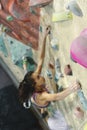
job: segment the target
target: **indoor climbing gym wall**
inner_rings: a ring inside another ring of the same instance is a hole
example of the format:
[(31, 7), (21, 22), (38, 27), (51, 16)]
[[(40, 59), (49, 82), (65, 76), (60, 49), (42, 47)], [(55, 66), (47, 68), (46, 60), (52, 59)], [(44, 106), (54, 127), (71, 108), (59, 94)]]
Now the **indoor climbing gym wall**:
[(30, 9), (29, 4), (29, 0), (24, 1), (16, 0), (1, 0), (0, 3), (1, 3), (0, 6), (1, 4), (0, 8), (1, 6), (0, 13), (0, 23), (4, 24), (3, 25), (3, 31), (4, 31), (9, 35), (14, 38), (22, 42), (23, 43), (28, 45), (35, 49), (38, 49), (38, 45), (39, 31), (40, 12), (40, 8), (35, 8), (31, 7)]
[[(15, 75), (15, 77), (17, 73), (17, 78), (20, 82), (23, 77), (24, 74), (22, 74), (27, 72), (25, 71), (34, 70), (36, 66), (36, 62), (33, 59), (33, 52), (32, 48), (38, 51), (39, 30), (40, 31), (39, 26), (40, 28), (40, 8), (34, 8), (29, 6), (29, 0), (24, 1), (16, 0), (12, 0), (14, 1), (9, 0), (5, 1), (6, 0), (1, 0), (0, 3), (0, 51), (2, 58), (7, 63), (5, 64), (9, 64), (10, 68)], [(25, 66), (27, 66), (27, 69), (25, 69)], [(21, 75), (19, 79), (19, 74)], [(3, 53), (4, 55), (1, 54)]]
[[(87, 87), (86, 89), (87, 81), (87, 42), (87, 0), (41, 0), (43, 1), (38, 0), (34, 1), (35, 0), (28, 0), (24, 1), (14, 0), (13, 1), (9, 0), (5, 1), (6, 0), (1, 0), (0, 13), (0, 52), (0, 58), (4, 60), (5, 64), (7, 64), (11, 70), (18, 80), (20, 82), (26, 72), (30, 70), (34, 70), (38, 62), (38, 59), (42, 45), (45, 29), (49, 25), (51, 26), (51, 30), (46, 42), (46, 51), (45, 58), (43, 66), (42, 75), (46, 78), (47, 86), (50, 92), (50, 93), (54, 93), (62, 91), (67, 87), (72, 85), (75, 80), (80, 82), (81, 86), (81, 90), (78, 91), (61, 101), (52, 102), (50, 106), (47, 109), (49, 116), (46, 120), (47, 125), (48, 124), (49, 128), (55, 130), (56, 127), (59, 130), (87, 130)], [(25, 69), (27, 65), (27, 70)], [(61, 126), (62, 123), (62, 128)]]
[[(76, 80), (81, 82), (82, 88), (80, 91), (71, 95), (64, 100), (56, 103), (52, 103), (52, 107), (47, 110), (52, 112), (52, 111), (56, 109), (60, 110), (62, 114), (64, 114), (68, 127), (69, 130), (86, 130), (87, 118), (87, 90), (86, 86), (87, 82), (86, 78), (87, 72), (87, 28), (87, 8), (86, 10), (87, 1), (85, 0), (53, 0), (50, 4), (42, 8), (41, 9), (41, 14), (40, 25), (45, 28), (47, 25), (51, 25), (51, 32), (49, 36), (48, 37), (46, 46), (46, 53), (44, 65), (43, 72), (47, 80), (47, 83), (49, 87), (50, 92), (54, 93), (55, 92), (62, 91), (64, 87), (65, 88), (72, 85), (72, 83)], [(41, 45), (42, 41), (42, 37), (43, 35), (41, 32), (39, 39), (40, 38), (39, 42)], [(50, 119), (48, 121), (48, 125), (53, 128), (53, 126), (51, 126)], [(60, 121), (61, 119), (61, 114), (60, 116)], [(44, 28), (43, 27), (43, 32), (44, 32)], [(56, 127), (59, 128), (59, 126)]]

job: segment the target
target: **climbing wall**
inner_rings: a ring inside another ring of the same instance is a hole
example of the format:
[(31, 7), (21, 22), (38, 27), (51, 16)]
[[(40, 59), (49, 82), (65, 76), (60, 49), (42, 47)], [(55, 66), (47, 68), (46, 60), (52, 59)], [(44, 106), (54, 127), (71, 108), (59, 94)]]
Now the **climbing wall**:
[(0, 8), (1, 6), (0, 13), (0, 24), (4, 25), (2, 26), (2, 30), (6, 32), (7, 34), (16, 39), (27, 45), (28, 45), (37, 50), (38, 48), (39, 31), (40, 17), (40, 9), (38, 8), (32, 8), (34, 7), (30, 8), (29, 5), (29, 0), (24, 1), (16, 0), (1, 0), (0, 3)]
[[(87, 82), (86, 78), (87, 73), (86, 68), (85, 68), (79, 64), (72, 61), (70, 57), (70, 47), (73, 40), (78, 36), (79, 36), (82, 30), (87, 27), (86, 21), (87, 17), (87, 8), (86, 10), (87, 1), (85, 0), (81, 0), (77, 1), (78, 4), (81, 10), (82, 10), (83, 16), (79, 16), (75, 15), (71, 10), (70, 12), (70, 16), (71, 17), (67, 18), (66, 11), (70, 11), (66, 9), (67, 4), (71, 1), (68, 0), (54, 0), (51, 4), (41, 9), (41, 26), (44, 27), (43, 30), (44, 33), (44, 29), (47, 25), (51, 25), (51, 29), (52, 28), (50, 36), (49, 35), (47, 39), (46, 50), (46, 56), (44, 64), (43, 72), (47, 82), (47, 86), (49, 86), (50, 93), (51, 92), (57, 92), (56, 85), (54, 84), (57, 83), (61, 88), (61, 86), (65, 88), (72, 85), (72, 84), (75, 80), (79, 80), (80, 81), (82, 85), (82, 89), (86, 98), (87, 98), (87, 90), (86, 86)], [(74, 93), (65, 99), (65, 100), (57, 102), (58, 103), (53, 103), (52, 106), (55, 109), (61, 110), (61, 111), (64, 115), (68, 124), (72, 130), (83, 130), (84, 126), (87, 122), (87, 116), (86, 118), (87, 113), (80, 101), (79, 97), (78, 97), (77, 93)], [(64, 77), (58, 77), (58, 80), (55, 82), (55, 70), (49, 68), (49, 64), (50, 60), (55, 66), (55, 62), (58, 58), (61, 66), (61, 73), (62, 73)], [(84, 116), (83, 118), (79, 118), (74, 114), (76, 111), (76, 107), (79, 106), (84, 112)], [(72, 75), (66, 75), (65, 71), (64, 70), (65, 66), (67, 65), (69, 64), (72, 70)], [(53, 14), (57, 14), (56, 20), (54, 23)], [(43, 33), (41, 33), (40, 36), (40, 44), (42, 41)], [(63, 14), (61, 18), (60, 15), (60, 14)], [(52, 108), (51, 109), (49, 108), (50, 112)], [(52, 75), (52, 76), (49, 75), (53, 74)], [(48, 71), (49, 69), (49, 73)]]
[[(86, 68), (85, 68), (79, 64), (72, 61), (70, 55), (70, 47), (72, 42), (81, 32), (87, 25), (87, 9), (86, 4), (87, 6), (87, 1), (85, 0), (81, 0), (77, 1), (83, 13), (83, 17), (82, 15), (81, 17), (76, 15), (71, 11), (68, 13), (65, 12), (70, 10), (66, 10), (66, 6), (70, 0), (54, 0), (53, 2), (46, 6), (41, 8), (40, 15), (41, 16), (40, 21), (40, 25), (39, 44), (39, 50), (41, 49), (41, 47), (44, 35), (44, 31), (47, 25), (51, 25), (51, 32), (49, 36), (47, 37), (46, 52), (45, 59), (42, 72), (43, 76), (46, 77), (47, 86), (49, 89), (50, 93), (58, 92), (58, 85), (61, 89), (61, 87), (65, 88), (72, 85), (72, 84), (76, 79), (80, 81), (82, 85), (82, 89), (86, 98), (87, 98), (87, 90), (86, 86), (87, 82), (86, 76), (87, 78), (87, 73)], [(79, 97), (76, 92), (62, 101), (54, 102), (53, 101), (51, 105), (52, 106), (47, 109), (50, 115), (53, 111), (58, 110), (62, 113), (65, 119), (65, 121), (69, 127), (69, 130), (83, 130), (86, 125), (87, 121), (87, 113), (80, 101)], [(7, 64), (11, 67), (10, 68), (20, 82), (24, 75), (23, 69), (20, 68), (12, 63), (11, 57), (10, 53), (8, 57), (3, 56), (3, 55), (0, 51), (0, 57), (2, 57), (6, 64)], [(84, 117), (80, 118), (77, 117), (75, 113), (77, 112), (75, 108), (79, 106), (84, 113)], [(69, 64), (72, 70), (72, 74), (68, 76), (65, 72), (65, 66)], [(20, 20), (17, 20), (17, 24), (23, 22), (22, 20), (22, 16), (19, 17), (15, 16), (16, 12), (13, 11), (11, 15), (17, 19), (20, 18)], [(36, 59), (38, 64), (38, 58), (36, 57), (39, 57), (40, 51), (38, 51), (36, 52), (34, 49), (33, 53), (34, 59)], [(4, 17), (13, 21), (12, 17), (6, 17), (8, 16)], [(2, 21), (0, 21), (6, 24), (4, 25), (7, 25), (2, 16)], [(56, 70), (57, 67), (59, 67), (58, 72), (58, 74)], [(56, 17), (53, 17), (53, 13), (55, 15), (56, 13)], [(58, 66), (56, 66), (57, 60), (58, 62)], [(13, 25), (12, 21), (9, 22)], [(7, 7), (4, 3), (3, 7), (3, 9), (5, 5)], [(10, 10), (12, 9), (10, 5)], [(4, 0), (1, 2), (5, 2)], [(69, 14), (69, 18), (68, 15), (66, 14)], [(32, 48), (36, 48), (36, 45), (35, 47)], [(17, 33), (19, 32), (18, 30)], [(5, 55), (7, 54), (6, 52)]]

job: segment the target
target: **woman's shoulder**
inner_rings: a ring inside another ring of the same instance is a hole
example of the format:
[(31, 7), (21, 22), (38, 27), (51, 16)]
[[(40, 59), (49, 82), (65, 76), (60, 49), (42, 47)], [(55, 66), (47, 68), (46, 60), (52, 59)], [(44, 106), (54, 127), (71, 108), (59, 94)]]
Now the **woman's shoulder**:
[(46, 91), (44, 92), (42, 92), (41, 96), (44, 100), (45, 97), (46, 100), (46, 96), (50, 94)]

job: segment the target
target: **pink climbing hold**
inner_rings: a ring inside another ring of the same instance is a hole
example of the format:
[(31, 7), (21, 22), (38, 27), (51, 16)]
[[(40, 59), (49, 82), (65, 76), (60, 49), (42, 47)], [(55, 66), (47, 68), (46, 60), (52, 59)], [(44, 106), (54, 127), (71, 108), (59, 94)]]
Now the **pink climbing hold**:
[(82, 36), (87, 38), (87, 28), (86, 28), (79, 34)]
[(87, 31), (83, 31), (79, 37), (78, 37), (72, 42), (70, 50), (70, 53), (72, 60), (78, 63), (84, 67), (87, 68), (87, 39), (86, 35), (84, 36), (82, 35), (87, 33), (84, 33)]
[(76, 107), (74, 110), (74, 113), (77, 118), (83, 118), (84, 116), (84, 112), (80, 107)]
[(72, 75), (72, 70), (70, 65), (68, 64), (66, 65), (65, 65), (64, 69), (64, 73), (67, 75)]

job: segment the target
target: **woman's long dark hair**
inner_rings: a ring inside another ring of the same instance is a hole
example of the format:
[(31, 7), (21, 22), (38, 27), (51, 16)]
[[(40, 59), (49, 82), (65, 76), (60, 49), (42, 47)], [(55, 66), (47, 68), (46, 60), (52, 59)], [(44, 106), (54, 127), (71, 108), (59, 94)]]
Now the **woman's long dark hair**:
[(19, 89), (19, 99), (22, 103), (26, 101), (31, 97), (35, 90), (35, 84), (36, 84), (34, 80), (31, 76), (33, 72), (34, 71), (31, 71), (27, 73), (24, 78), (22, 82), (20, 83), (19, 87), (18, 91)]

